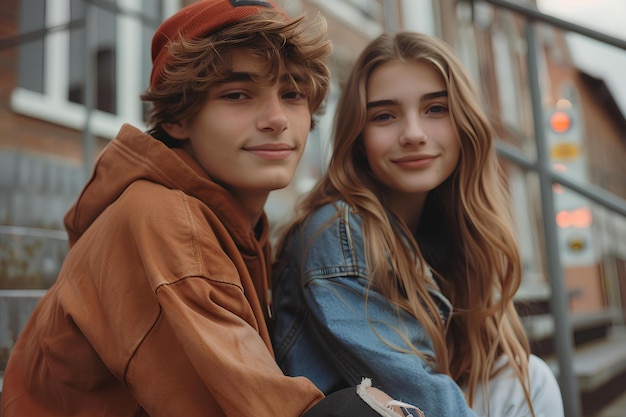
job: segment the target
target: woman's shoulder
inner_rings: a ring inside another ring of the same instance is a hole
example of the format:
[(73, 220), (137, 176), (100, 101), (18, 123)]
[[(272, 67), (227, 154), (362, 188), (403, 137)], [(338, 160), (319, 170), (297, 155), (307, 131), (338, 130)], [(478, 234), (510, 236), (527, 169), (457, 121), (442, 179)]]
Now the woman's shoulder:
[(322, 277), (340, 275), (351, 275), (352, 271), (365, 270), (364, 245), (360, 221), (351, 206), (341, 199), (334, 202), (322, 205), (313, 210), (292, 232), (288, 243), (282, 247), (287, 253), (282, 255), (290, 260), (294, 264), (301, 262), (303, 270), (311, 272), (311, 276)]
[(295, 232), (296, 236), (296, 240), (305, 242), (316, 247), (334, 248), (337, 244), (353, 246), (362, 240), (362, 222), (361, 218), (349, 204), (342, 200), (336, 200), (336, 201), (322, 205), (311, 212), (300, 225)]
[(343, 200), (336, 200), (332, 202), (324, 204), (314, 209), (305, 217), (297, 228), (293, 231), (299, 240), (303, 238), (309, 242), (314, 241), (318, 243), (330, 239), (332, 240), (339, 239), (343, 240), (348, 235), (360, 235), (362, 226), (361, 218), (350, 205)]
[(329, 225), (343, 223), (354, 223), (355, 221), (360, 224), (360, 217), (356, 212), (353, 207), (343, 200), (340, 199), (335, 201), (327, 203), (313, 210), (306, 218), (304, 222), (307, 228), (311, 227), (316, 228), (323, 227), (324, 224)]

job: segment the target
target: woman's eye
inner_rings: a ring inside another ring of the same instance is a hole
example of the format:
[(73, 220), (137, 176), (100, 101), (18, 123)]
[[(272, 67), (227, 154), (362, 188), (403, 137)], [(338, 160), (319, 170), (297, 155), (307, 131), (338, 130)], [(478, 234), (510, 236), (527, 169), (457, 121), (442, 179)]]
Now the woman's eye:
[(372, 120), (377, 121), (383, 121), (390, 120), (394, 117), (391, 114), (387, 113), (382, 113), (377, 115), (376, 114), (373, 118), (372, 116)]
[(447, 113), (448, 111), (448, 107), (443, 105), (433, 105), (429, 107), (427, 111), (428, 113), (439, 114)]

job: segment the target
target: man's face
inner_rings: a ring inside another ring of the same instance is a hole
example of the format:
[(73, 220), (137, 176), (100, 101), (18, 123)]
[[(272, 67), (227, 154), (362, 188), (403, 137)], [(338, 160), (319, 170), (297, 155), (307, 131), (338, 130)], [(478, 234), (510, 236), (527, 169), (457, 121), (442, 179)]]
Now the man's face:
[[(189, 140), (185, 148), (207, 172), (212, 179), (223, 186), (236, 196), (254, 196), (265, 198), (270, 191), (286, 187), (289, 183), (302, 156), (311, 124), (311, 114), (307, 97), (299, 92), (287, 72), (281, 73), (275, 85), (267, 86), (253, 81), (251, 75), (263, 74), (263, 62), (248, 51), (236, 51), (231, 54), (232, 71), (226, 81), (211, 88), (204, 106), (193, 119), (182, 123), (182, 129)], [(297, 80), (297, 73), (292, 76)]]

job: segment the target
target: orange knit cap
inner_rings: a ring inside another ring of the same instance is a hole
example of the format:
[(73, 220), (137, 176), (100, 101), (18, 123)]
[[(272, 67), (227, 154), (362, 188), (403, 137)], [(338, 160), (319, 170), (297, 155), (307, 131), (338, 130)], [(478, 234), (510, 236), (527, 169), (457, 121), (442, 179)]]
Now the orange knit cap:
[(167, 44), (182, 38), (189, 39), (195, 39), (209, 35), (245, 17), (256, 13), (263, 9), (275, 9), (281, 11), (272, 0), (201, 0), (183, 8), (163, 22), (156, 31), (152, 40), (152, 59), (153, 65), (150, 82), (151, 87), (157, 86), (161, 81), (162, 70), (168, 57)]

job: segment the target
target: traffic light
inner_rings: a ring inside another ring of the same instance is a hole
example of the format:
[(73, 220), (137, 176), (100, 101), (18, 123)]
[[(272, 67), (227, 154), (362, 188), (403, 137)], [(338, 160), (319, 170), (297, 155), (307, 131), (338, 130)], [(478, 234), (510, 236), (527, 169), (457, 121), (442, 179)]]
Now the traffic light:
[(551, 160), (566, 164), (574, 162), (580, 158), (582, 153), (581, 147), (582, 145), (582, 133), (579, 124), (574, 116), (574, 112), (571, 108), (566, 110), (557, 108), (547, 111), (548, 141), (550, 148)]
[[(594, 264), (596, 255), (593, 240), (593, 216), (589, 201), (579, 194), (555, 182), (553, 188), (554, 194), (555, 220), (558, 227), (558, 240), (560, 257), (564, 266), (580, 266)], [(577, 106), (573, 105), (569, 100), (561, 99), (552, 107), (545, 109), (545, 130), (553, 170), (566, 177), (578, 182), (586, 182), (588, 178), (585, 155), (583, 151), (583, 138), (584, 132), (582, 118)]]
[(572, 116), (569, 111), (561, 110), (555, 110), (549, 117), (549, 125), (553, 132), (559, 134), (563, 134), (569, 131), (572, 125)]

